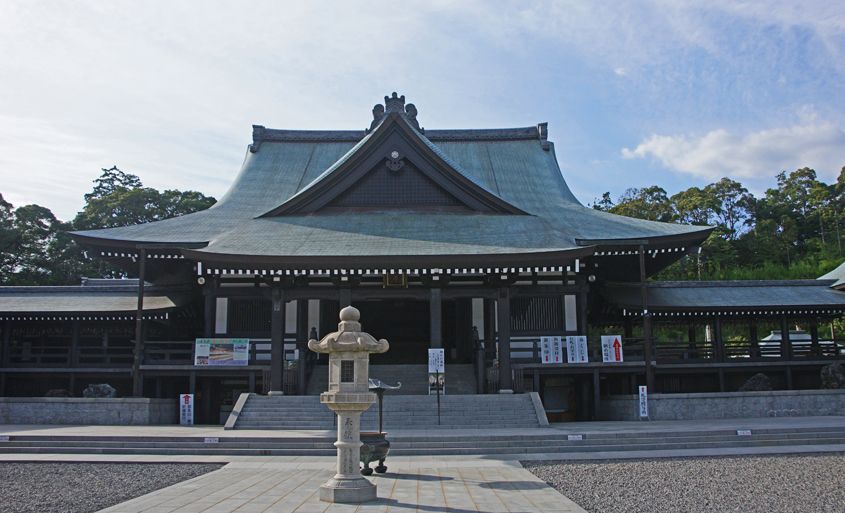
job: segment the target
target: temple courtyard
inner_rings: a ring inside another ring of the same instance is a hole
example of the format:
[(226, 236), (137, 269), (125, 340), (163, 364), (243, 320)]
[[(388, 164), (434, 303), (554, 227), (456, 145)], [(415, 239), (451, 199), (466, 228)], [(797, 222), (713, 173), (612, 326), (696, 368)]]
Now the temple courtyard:
[[(825, 417), (736, 419), (705, 421), (568, 423), (535, 430), (539, 436), (582, 436), (566, 452), (493, 454), (389, 455), (387, 473), (369, 477), (378, 487), (378, 501), (359, 505), (329, 504), (319, 500), (319, 486), (334, 474), (335, 457), (328, 455), (254, 456), (206, 453), (186, 454), (154, 454), (155, 450), (107, 453), (101, 444), (110, 437), (122, 437), (127, 448), (133, 436), (152, 436), (171, 441), (189, 433), (207, 439), (250, 436), (261, 441), (268, 431), (225, 431), (218, 427), (140, 426), (0, 426), (0, 434), (15, 439), (47, 437), (88, 441), (91, 450), (63, 453), (44, 451), (15, 452), (8, 446), (0, 455), (0, 475), (5, 483), (0, 493), (0, 511), (81, 513), (101, 510), (113, 513), (216, 512), (457, 512), (558, 512), (675, 511), (814, 512), (841, 511), (845, 500), (845, 444), (841, 438), (845, 417)], [(444, 447), (451, 438), (469, 438), (469, 430), (439, 434)], [(311, 431), (291, 431), (288, 436), (305, 440), (319, 433)], [(591, 446), (604, 438), (616, 438), (618, 443), (604, 447)], [(647, 445), (635, 445), (648, 437), (666, 439), (661, 443), (650, 440)], [(736, 433), (747, 429), (752, 435)]]

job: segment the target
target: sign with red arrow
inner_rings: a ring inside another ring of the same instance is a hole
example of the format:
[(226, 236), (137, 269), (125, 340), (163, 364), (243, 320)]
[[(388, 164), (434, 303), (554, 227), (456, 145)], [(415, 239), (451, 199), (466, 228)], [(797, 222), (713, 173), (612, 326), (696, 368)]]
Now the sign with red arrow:
[(601, 343), (603, 362), (608, 363), (620, 363), (624, 361), (623, 358), (622, 337), (617, 335), (601, 335)]

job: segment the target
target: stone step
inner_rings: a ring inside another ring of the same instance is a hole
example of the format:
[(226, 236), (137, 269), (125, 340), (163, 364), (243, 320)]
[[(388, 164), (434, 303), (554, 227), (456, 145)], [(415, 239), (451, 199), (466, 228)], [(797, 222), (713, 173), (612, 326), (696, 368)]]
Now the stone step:
[[(619, 451), (632, 451), (700, 449), (789, 446), (802, 445), (840, 445), (845, 443), (845, 438), (840, 437), (828, 438), (816, 438), (812, 437), (768, 440), (735, 440), (731, 442), (720, 442), (706, 441), (682, 443), (673, 442), (661, 443), (657, 441), (648, 444), (560, 445), (493, 446), (485, 447), (470, 445), (447, 447), (404, 447), (397, 443), (392, 443), (390, 456), (416, 455), (466, 455), (495, 454), (572, 453)], [(75, 446), (71, 445), (49, 444), (41, 446), (7, 446), (4, 444), (0, 446), (0, 453), (14, 454), (33, 453), (56, 454), (150, 454), (173, 455), (281, 455), (298, 456), (335, 455), (335, 449), (329, 445), (325, 448), (317, 447), (260, 448), (256, 447), (228, 447), (221, 444), (205, 444), (201, 446), (146, 446), (96, 447), (82, 444)]]
[[(510, 395), (445, 395), (440, 397), (439, 420), (437, 398), (428, 395), (390, 396), (383, 400), (383, 424), (386, 429), (410, 429), (443, 426), (472, 429), (482, 425), (500, 428), (527, 428), (539, 426), (534, 398), (528, 394)], [(332, 429), (335, 425), (334, 416), (319, 401), (319, 397), (285, 396), (261, 396), (249, 393), (240, 411), (234, 418), (234, 429)], [(378, 408), (374, 405), (362, 414), (362, 425), (367, 429), (377, 426)]]

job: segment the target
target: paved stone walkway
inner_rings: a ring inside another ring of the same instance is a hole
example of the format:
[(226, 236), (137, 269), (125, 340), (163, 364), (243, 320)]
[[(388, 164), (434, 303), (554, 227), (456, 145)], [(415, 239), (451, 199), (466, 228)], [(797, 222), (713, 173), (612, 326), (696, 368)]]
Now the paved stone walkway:
[(498, 512), (553, 513), (576, 513), (584, 510), (524, 469), (516, 461), (504, 462), (472, 460), (463, 465), (455, 463), (439, 467), (417, 467), (412, 464), (390, 467), (387, 474), (371, 477), (378, 487), (379, 501), (363, 505), (328, 504), (318, 500), (318, 487), (335, 473), (328, 462), (320, 462), (320, 469), (310, 465), (283, 463), (233, 462), (219, 470), (114, 506), (102, 511), (110, 513), (227, 513), (231, 512), (244, 513), (392, 513), (407, 512), (442, 513)]

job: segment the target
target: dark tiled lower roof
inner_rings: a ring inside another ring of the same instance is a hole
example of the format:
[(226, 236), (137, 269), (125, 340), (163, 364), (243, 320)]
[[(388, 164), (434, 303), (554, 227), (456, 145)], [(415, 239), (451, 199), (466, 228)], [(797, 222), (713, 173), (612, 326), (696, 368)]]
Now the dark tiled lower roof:
[[(137, 311), (137, 279), (135, 286), (116, 284), (112, 286), (99, 285), (93, 286), (0, 287), (0, 313), (84, 313), (88, 312), (98, 314)], [(185, 294), (164, 291), (154, 288), (145, 293), (144, 311), (156, 311), (174, 309), (187, 303)]]
[[(845, 293), (830, 289), (833, 280), (749, 280), (747, 281), (717, 281), (659, 282), (649, 283), (648, 292), (648, 305), (650, 310), (657, 311), (739, 311), (753, 309), (789, 309), (793, 310), (830, 308), (837, 309), (845, 309)], [(639, 284), (612, 283), (605, 286), (605, 298), (612, 304), (618, 307), (637, 311), (642, 307)]]

